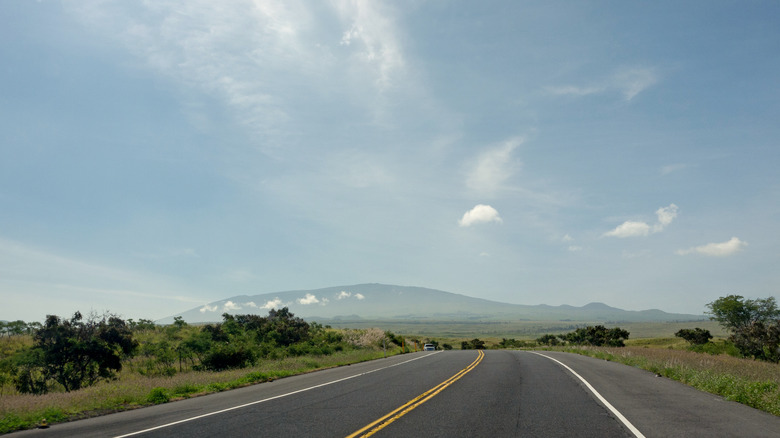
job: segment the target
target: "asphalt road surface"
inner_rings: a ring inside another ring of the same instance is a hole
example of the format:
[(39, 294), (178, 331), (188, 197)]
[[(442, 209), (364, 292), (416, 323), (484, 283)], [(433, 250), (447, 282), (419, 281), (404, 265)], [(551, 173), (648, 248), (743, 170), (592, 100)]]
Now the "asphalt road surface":
[(676, 437), (780, 437), (780, 418), (740, 405), (632, 367), (568, 353), (491, 350), (482, 352), (458, 350), (409, 354), (287, 378), (226, 392), (19, 433), (11, 436), (72, 437), (344, 437), (357, 436), (392, 437)]

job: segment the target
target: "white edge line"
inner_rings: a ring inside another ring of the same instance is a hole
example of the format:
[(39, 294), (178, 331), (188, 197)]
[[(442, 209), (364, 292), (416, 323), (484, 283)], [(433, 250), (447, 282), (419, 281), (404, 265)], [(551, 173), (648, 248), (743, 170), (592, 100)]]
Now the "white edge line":
[(531, 353), (550, 359), (565, 368), (585, 384), (585, 385), (614, 415), (638, 438), (645, 438), (643, 434), (612, 405), (588, 382), (571, 368), (557, 359), (551, 357), (540, 353), (531, 351)]
[(188, 418), (150, 428), (121, 435), (113, 438), (123, 438), (137, 435), (156, 430), (203, 418), (262, 403), (326, 386), (366, 375), (401, 365), (439, 353), (437, 352), (427, 355), (421, 356), (398, 363), (384, 367), (354, 375), (332, 381), (283, 394), (267, 398), (220, 410)]

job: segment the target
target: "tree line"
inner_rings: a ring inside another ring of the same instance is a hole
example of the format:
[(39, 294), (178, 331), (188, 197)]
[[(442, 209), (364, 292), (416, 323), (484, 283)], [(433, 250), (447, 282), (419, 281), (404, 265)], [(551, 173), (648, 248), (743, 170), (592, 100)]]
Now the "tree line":
[(41, 327), (41, 323), (37, 322), (33, 322), (27, 323), (21, 320), (17, 320), (15, 321), (0, 321), (0, 337), (7, 337), (25, 334), (32, 334), (33, 332)]
[(285, 308), (270, 310), (267, 316), (223, 314), (223, 322), (193, 327), (177, 316), (172, 325), (160, 326), (149, 320), (124, 320), (115, 315), (91, 315), (85, 318), (79, 311), (67, 320), (50, 314), (43, 323), (17, 334), (31, 333), (32, 344), (9, 354), (0, 355), (0, 386), (10, 382), (21, 393), (43, 394), (53, 390), (74, 391), (102, 380), (114, 379), (126, 365), (142, 375), (161, 375), (170, 376), (182, 371), (217, 371), (254, 365), (260, 360), (305, 355), (329, 355), (345, 349), (365, 347), (365, 342), (403, 345), (404, 339), (389, 332), (359, 333), (362, 344), (345, 339), (345, 330), (334, 330), (316, 323), (308, 323)]
[(548, 334), (536, 339), (537, 344), (554, 346), (561, 345), (577, 345), (600, 346), (621, 347), (625, 346), (625, 342), (631, 334), (627, 331), (618, 327), (614, 328), (607, 328), (601, 325), (578, 328), (570, 333), (556, 335)]

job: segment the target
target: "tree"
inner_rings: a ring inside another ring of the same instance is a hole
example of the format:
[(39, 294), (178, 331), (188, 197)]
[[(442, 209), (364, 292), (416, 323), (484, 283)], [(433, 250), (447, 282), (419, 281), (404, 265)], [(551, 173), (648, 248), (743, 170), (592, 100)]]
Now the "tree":
[(485, 342), (477, 338), (476, 338), (470, 341), (462, 341), (461, 344), (461, 349), (486, 349)]
[(545, 345), (554, 346), (559, 345), (559, 341), (557, 336), (550, 334), (546, 334), (541, 337), (536, 339), (536, 342), (541, 345)]
[(625, 347), (624, 340), (629, 338), (629, 332), (623, 329), (617, 328), (608, 329), (604, 326), (598, 325), (596, 326), (590, 326), (583, 328), (579, 328), (574, 331), (564, 335), (558, 336), (563, 340), (575, 345), (609, 346), (616, 347)]
[(113, 378), (115, 372), (121, 370), (123, 358), (132, 354), (137, 345), (129, 328), (123, 320), (115, 316), (91, 317), (84, 321), (80, 312), (76, 312), (70, 320), (61, 320), (58, 316), (48, 315), (43, 326), (34, 333), (34, 346), (21, 356), (16, 380), (17, 388), (20, 392), (45, 393), (48, 389), (48, 382), (52, 380), (62, 385), (67, 392), (94, 384), (97, 380)]
[(139, 332), (154, 331), (156, 327), (154, 321), (147, 319), (139, 319), (137, 322), (132, 319), (128, 319), (127, 322), (128, 327), (134, 332)]
[(765, 324), (769, 323), (773, 320), (780, 319), (780, 310), (777, 305), (775, 298), (771, 297), (763, 299), (750, 300), (738, 295), (727, 295), (707, 304), (710, 311), (706, 313), (711, 315), (710, 319), (718, 321), (724, 327), (733, 332), (743, 329), (747, 329), (754, 323), (759, 322)]
[(775, 362), (780, 362), (780, 320), (776, 320), (774, 324), (766, 324), (762, 322), (753, 322), (749, 327), (737, 329), (730, 339), (743, 355), (749, 357), (753, 357), (757, 359)]
[(284, 307), (278, 310), (273, 309), (269, 311), (268, 322), (268, 331), (265, 336), (266, 340), (273, 340), (277, 345), (284, 346), (288, 346), (301, 341), (309, 340), (309, 325), (306, 321), (299, 317), (295, 317), (288, 307)]
[(729, 295), (720, 298), (708, 304), (711, 319), (716, 320), (731, 332), (729, 339), (739, 350), (744, 356), (776, 362), (780, 360), (780, 311), (774, 297), (753, 300), (747, 299), (739, 295)]
[(684, 339), (693, 345), (701, 345), (706, 344), (709, 340), (713, 338), (709, 330), (705, 330), (697, 327), (693, 329), (681, 329), (675, 333), (675, 336)]
[(0, 334), (4, 334), (8, 336), (22, 335), (23, 334), (28, 333), (28, 324), (21, 320), (16, 321), (0, 322)]

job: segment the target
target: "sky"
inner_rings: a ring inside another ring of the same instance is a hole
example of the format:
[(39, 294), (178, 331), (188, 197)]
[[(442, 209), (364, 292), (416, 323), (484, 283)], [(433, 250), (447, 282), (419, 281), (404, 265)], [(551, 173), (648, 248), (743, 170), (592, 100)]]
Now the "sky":
[(420, 286), (515, 304), (581, 305), (601, 301), (617, 308), (702, 314), (709, 302), (731, 293), (751, 298), (779, 297), (780, 273), (780, 2), (740, 1), (575, 1), (238, 1), (5, 0), (0, 9), (0, 320), (42, 321), (46, 315), (110, 311), (126, 318), (158, 319), (227, 297), (368, 283)]

